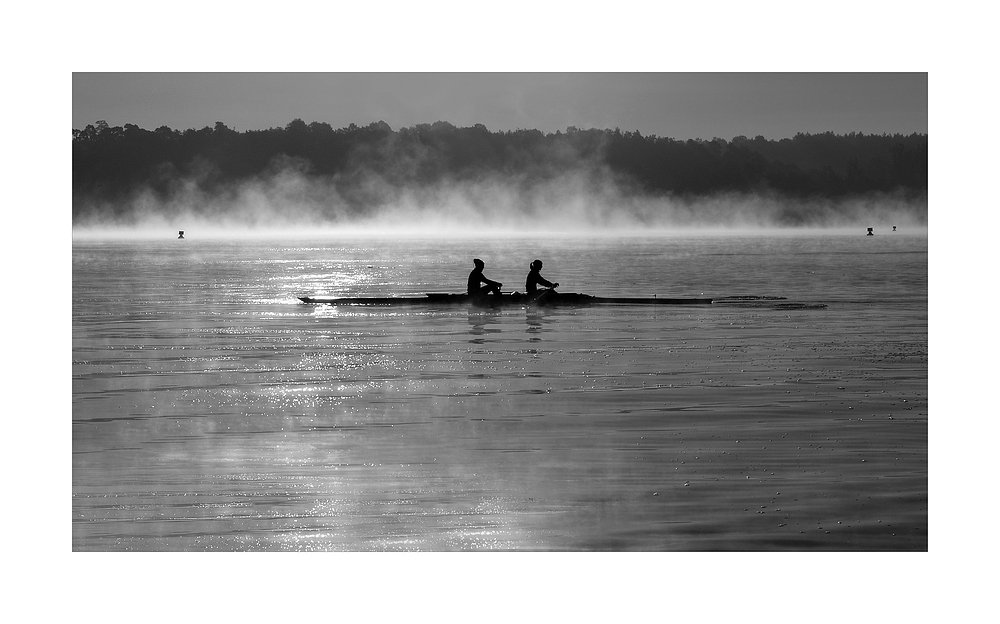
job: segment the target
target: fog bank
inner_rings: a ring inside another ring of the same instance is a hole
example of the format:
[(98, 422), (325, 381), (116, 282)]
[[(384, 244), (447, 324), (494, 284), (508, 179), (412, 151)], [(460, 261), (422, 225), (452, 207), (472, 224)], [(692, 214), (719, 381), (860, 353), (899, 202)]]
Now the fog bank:
[[(473, 181), (448, 181), (421, 186), (402, 187), (388, 183), (376, 173), (352, 174), (350, 198), (340, 191), (345, 182), (337, 176), (310, 176), (293, 162), (252, 179), (207, 190), (198, 176), (172, 179), (169, 194), (145, 187), (120, 202), (86, 203), (73, 223), (74, 237), (113, 236), (162, 236), (181, 231), (202, 236), (381, 235), (438, 236), (615, 235), (705, 231), (714, 232), (771, 230), (827, 229), (865, 232), (868, 227), (883, 230), (927, 230), (927, 200), (898, 193), (876, 193), (853, 198), (788, 198), (772, 192), (742, 193), (718, 193), (697, 197), (648, 194), (602, 167), (584, 167), (544, 178), (490, 175)], [(364, 196), (363, 204), (358, 202), (358, 188)]]

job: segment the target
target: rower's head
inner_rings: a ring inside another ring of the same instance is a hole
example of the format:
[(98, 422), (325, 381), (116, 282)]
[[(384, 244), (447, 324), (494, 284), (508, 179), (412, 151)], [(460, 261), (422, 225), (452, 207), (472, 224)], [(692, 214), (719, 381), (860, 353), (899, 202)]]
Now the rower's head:
[(530, 264), (530, 268), (534, 270), (540, 270), (542, 267), (542, 261), (541, 261), (537, 259)]
[(474, 260), (474, 264), (477, 268), (481, 269), (484, 268), (485, 264), (481, 259), (475, 258)]

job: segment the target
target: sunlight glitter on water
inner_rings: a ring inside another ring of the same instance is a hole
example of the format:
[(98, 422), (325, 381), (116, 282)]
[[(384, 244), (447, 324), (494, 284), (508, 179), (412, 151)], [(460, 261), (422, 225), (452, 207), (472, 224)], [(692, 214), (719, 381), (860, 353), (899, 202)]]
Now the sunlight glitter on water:
[[(770, 240), (559, 241), (540, 254), (537, 241), (456, 242), (445, 254), (438, 243), (259, 245), (81, 245), (74, 249), (73, 374), (74, 550), (412, 550), (911, 549), (926, 549), (926, 239), (865, 241), (784, 237)], [(329, 295), (340, 273), (379, 276), (358, 278), (355, 295), (461, 291), (473, 256), (488, 256), (488, 274), (517, 285), (525, 258), (544, 256), (547, 276), (594, 294), (773, 295), (827, 304), (827, 308), (788, 310), (730, 305), (646, 309), (631, 306), (560, 309), (345, 309), (299, 303), (306, 283)], [(346, 253), (354, 263), (334, 270), (308, 257)], [(826, 534), (806, 535), (815, 522), (836, 526), (846, 509), (855, 518)], [(768, 523), (778, 483), (784, 497), (780, 522)], [(195, 497), (200, 507), (175, 507), (179, 494)], [(112, 511), (101, 500), (129, 501)]]

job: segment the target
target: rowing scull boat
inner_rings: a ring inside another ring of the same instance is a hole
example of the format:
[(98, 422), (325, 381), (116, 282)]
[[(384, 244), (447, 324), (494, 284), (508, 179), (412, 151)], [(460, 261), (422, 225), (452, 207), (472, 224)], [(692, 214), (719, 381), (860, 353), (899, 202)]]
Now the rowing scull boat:
[(298, 298), (305, 303), (311, 304), (385, 306), (414, 305), (474, 304), (485, 306), (508, 305), (605, 305), (609, 304), (632, 305), (705, 305), (713, 303), (711, 298), (668, 298), (658, 297), (644, 298), (622, 297), (600, 297), (577, 293), (559, 293), (552, 290), (543, 290), (532, 294), (514, 293), (505, 293), (499, 296), (495, 295), (474, 296), (462, 293), (428, 293), (424, 296), (380, 297), (330, 297), (320, 296)]

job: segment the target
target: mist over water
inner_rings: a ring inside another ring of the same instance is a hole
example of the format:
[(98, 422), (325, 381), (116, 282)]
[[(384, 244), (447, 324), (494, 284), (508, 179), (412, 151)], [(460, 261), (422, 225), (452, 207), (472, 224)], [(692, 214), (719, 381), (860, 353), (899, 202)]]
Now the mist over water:
[[(645, 193), (601, 167), (582, 168), (542, 180), (489, 176), (476, 181), (446, 182), (419, 187), (400, 187), (371, 172), (360, 177), (366, 200), (363, 208), (345, 198), (338, 189), (338, 177), (311, 177), (292, 163), (251, 180), (207, 192), (197, 176), (173, 180), (166, 196), (147, 187), (116, 204), (85, 202), (74, 222), (74, 237), (163, 236), (165, 232), (184, 230), (200, 236), (330, 234), (431, 235), (440, 236), (558, 234), (643, 234), (703, 231), (715, 232), (802, 229), (830, 229), (864, 233), (869, 226), (884, 232), (895, 226), (906, 231), (926, 231), (927, 199), (884, 193), (848, 198), (791, 198), (772, 193), (717, 193), (701, 197), (657, 196)], [(360, 175), (353, 175), (352, 184), (357, 188)]]

